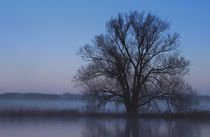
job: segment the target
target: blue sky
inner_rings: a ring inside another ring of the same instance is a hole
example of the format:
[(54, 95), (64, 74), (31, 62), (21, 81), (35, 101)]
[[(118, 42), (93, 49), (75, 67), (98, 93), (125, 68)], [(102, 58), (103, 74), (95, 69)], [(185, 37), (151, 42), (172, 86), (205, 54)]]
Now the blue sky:
[(79, 90), (72, 81), (72, 77), (80, 66), (84, 63), (77, 54), (80, 47), (87, 43), (91, 43), (95, 35), (105, 32), (105, 24), (110, 18), (115, 16), (120, 12), (129, 12), (134, 10), (150, 12), (164, 19), (167, 19), (171, 24), (171, 32), (178, 32), (180, 35), (182, 53), (187, 59), (191, 60), (191, 71), (186, 77), (187, 81), (199, 92), (203, 94), (210, 94), (210, 18), (210, 1), (206, 0), (201, 1), (195, 0), (188, 1), (178, 0), (174, 1), (164, 0), (134, 0), (130, 1), (122, 0), (106, 0), (102, 1), (96, 0), (24, 0), (1, 0), (0, 3), (0, 93), (5, 92), (38, 92), (53, 93), (74, 92)]

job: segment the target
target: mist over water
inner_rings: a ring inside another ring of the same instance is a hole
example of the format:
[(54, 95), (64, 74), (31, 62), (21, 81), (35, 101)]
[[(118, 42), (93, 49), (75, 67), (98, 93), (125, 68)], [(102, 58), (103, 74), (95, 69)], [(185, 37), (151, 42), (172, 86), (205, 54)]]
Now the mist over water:
[(75, 109), (80, 110), (84, 109), (85, 105), (85, 101), (82, 100), (82, 97), (75, 95), (64, 94), (60, 95), (50, 94), (40, 94), (36, 93), (30, 94), (8, 93), (4, 94), (0, 94), (0, 110), (70, 110)]
[[(210, 131), (210, 120), (206, 119), (204, 120), (182, 119), (175, 119), (173, 120), (157, 118), (155, 119), (146, 119), (142, 118), (138, 119), (114, 118), (80, 117), (29, 117), (0, 117), (0, 136), (3, 137), (209, 137)], [(74, 109), (79, 110), (85, 110), (86, 101), (80, 97), (63, 96), (45, 95), (33, 95), (32, 97), (29, 95), (17, 94), (17, 96), (11, 95), (6, 97), (2, 94), (0, 101), (0, 110), (28, 110), (70, 110)], [(202, 97), (200, 103), (199, 107), (205, 110), (209, 110), (208, 106), (209, 102), (209, 97)], [(114, 104), (110, 104), (107, 108), (107, 112), (122, 111), (119, 107), (118, 111), (115, 107), (114, 109)]]
[(81, 110), (85, 108), (84, 102), (77, 100), (79, 101), (63, 100), (25, 100), (17, 99), (15, 100), (0, 100), (0, 110), (21, 110), (21, 109), (25, 110), (29, 109), (29, 110), (33, 109), (31, 110), (67, 110), (76, 109)]
[[(69, 94), (65, 95), (65, 94), (61, 95), (47, 94), (0, 94), (0, 111), (5, 110), (56, 110), (68, 110), (87, 111), (91, 111), (88, 107), (87, 109), (88, 103), (88, 99), (81, 95), (77, 95)], [(210, 101), (210, 97), (206, 96), (207, 97), (199, 96), (198, 99), (198, 103), (193, 106), (193, 109), (197, 110), (208, 111), (210, 110), (210, 105), (209, 107)], [(103, 109), (99, 111), (112, 112), (125, 112), (125, 108), (123, 104), (113, 103), (109, 102), (111, 103), (107, 103), (104, 109)], [(147, 108), (149, 112), (167, 111), (167, 106), (163, 103), (159, 102), (159, 109), (150, 108)], [(146, 110), (142, 109), (141, 112), (142, 112)]]

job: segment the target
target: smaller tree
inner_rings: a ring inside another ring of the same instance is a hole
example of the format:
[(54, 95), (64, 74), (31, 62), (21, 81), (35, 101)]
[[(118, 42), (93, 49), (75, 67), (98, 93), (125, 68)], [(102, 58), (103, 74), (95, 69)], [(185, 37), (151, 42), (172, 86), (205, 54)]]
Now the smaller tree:
[(177, 107), (181, 103), (188, 102), (187, 98), (191, 93), (192, 91), (189, 85), (184, 81), (183, 77), (189, 70), (189, 61), (180, 55), (179, 48), (179, 36), (177, 33), (171, 34), (168, 32), (169, 28), (169, 23), (153, 15), (149, 14), (145, 15), (145, 13), (132, 12), (129, 14), (119, 14), (116, 18), (112, 18), (107, 24), (107, 31), (105, 34), (97, 35), (91, 45), (85, 45), (80, 51), (82, 58), (89, 63), (80, 69), (75, 77), (76, 80), (80, 82), (85, 89), (87, 94), (91, 95), (93, 100), (92, 105), (98, 106), (102, 106), (109, 102), (119, 102), (124, 104), (128, 113), (137, 113), (141, 107), (149, 104), (155, 100), (165, 100), (172, 106)]

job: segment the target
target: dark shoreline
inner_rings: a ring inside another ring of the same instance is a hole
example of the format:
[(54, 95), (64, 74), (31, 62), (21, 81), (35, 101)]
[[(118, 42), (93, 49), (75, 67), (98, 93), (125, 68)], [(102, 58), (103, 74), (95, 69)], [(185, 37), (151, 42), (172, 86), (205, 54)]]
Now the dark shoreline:
[(133, 114), (119, 113), (99, 112), (80, 112), (76, 110), (0, 110), (0, 117), (63, 117), (88, 118), (138, 118), (136, 119), (140, 118), (157, 119), (155, 118), (162, 119), (210, 119), (210, 112), (208, 111), (200, 111), (190, 112), (186, 112), (168, 113), (170, 112), (164, 113), (145, 113)]

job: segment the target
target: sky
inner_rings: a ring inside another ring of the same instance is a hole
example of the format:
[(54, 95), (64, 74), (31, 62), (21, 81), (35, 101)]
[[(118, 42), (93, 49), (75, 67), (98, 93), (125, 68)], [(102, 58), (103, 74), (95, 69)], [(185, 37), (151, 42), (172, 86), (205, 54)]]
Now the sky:
[(0, 0), (0, 93), (11, 92), (25, 92), (58, 93), (78, 93), (81, 89), (73, 81), (73, 77), (81, 66), (85, 63), (78, 55), (79, 48), (88, 43), (91, 44), (94, 36), (105, 32), (105, 24), (111, 17), (115, 17), (119, 13), (124, 13), (132, 11), (143, 11), (151, 13), (169, 21), (171, 24), (170, 32), (179, 32), (181, 44), (182, 55), (191, 61), (191, 69), (189, 74), (187, 74), (186, 79), (200, 94), (210, 94), (210, 16), (210, 1), (206, 0), (199, 1), (195, 0), (134, 0), (130, 1), (122, 0), (105, 0), (101, 1), (97, 0)]

